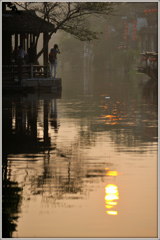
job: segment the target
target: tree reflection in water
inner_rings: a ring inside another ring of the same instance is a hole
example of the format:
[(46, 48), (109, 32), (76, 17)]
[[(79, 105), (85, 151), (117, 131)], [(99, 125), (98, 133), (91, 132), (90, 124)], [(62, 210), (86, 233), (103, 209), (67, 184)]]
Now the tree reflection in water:
[[(16, 230), (16, 222), (18, 218), (20, 210), (20, 206), (22, 198), (22, 191), (25, 187), (28, 173), (28, 167), (24, 169), (22, 164), (27, 161), (33, 162), (39, 158), (41, 152), (49, 152), (52, 148), (51, 149), (50, 138), (48, 135), (48, 112), (49, 100), (44, 100), (44, 105), (43, 134), (43, 138), (38, 137), (37, 130), (37, 121), (38, 111), (40, 106), (37, 103), (37, 99), (33, 99), (38, 95), (32, 95), (28, 102), (26, 95), (15, 95), (3, 95), (3, 116), (2, 121), (3, 125), (2, 142), (3, 149), (2, 160), (3, 173), (2, 176), (2, 231), (3, 237), (12, 237), (12, 233)], [(13, 179), (13, 176), (10, 165), (14, 165), (17, 161), (20, 169), (20, 175), (25, 171), (24, 179), (20, 187), (18, 181), (11, 180), (11, 175)], [(46, 161), (44, 159), (44, 169), (43, 178), (47, 177)], [(58, 121), (54, 116), (54, 122)], [(53, 94), (54, 100), (56, 98)]]
[(4, 238), (8, 238), (12, 237), (12, 234), (16, 229), (17, 224), (16, 223), (18, 218), (18, 214), (20, 211), (20, 207), (22, 196), (22, 188), (18, 186), (18, 182), (12, 181), (10, 179), (10, 173), (11, 175), (10, 169), (8, 165), (7, 159), (3, 156), (2, 167), (2, 237)]
[[(139, 105), (134, 101), (127, 101), (127, 99), (117, 99), (117, 92), (106, 104), (106, 100), (100, 93), (94, 103), (92, 98), (84, 99), (78, 99), (76, 103), (72, 104), (63, 103), (65, 108), (68, 122), (66, 133), (64, 135), (60, 132), (61, 128), (58, 117), (61, 113), (61, 121), (64, 125), (63, 113), (58, 112), (57, 99), (62, 97), (47, 93), (42, 95), (30, 94), (27, 96), (4, 96), (3, 105), (3, 199), (3, 232), (5, 237), (11, 237), (16, 228), (16, 221), (19, 215), (23, 188), (23, 201), (26, 202), (30, 200), (36, 195), (41, 195), (44, 201), (49, 201), (53, 204), (64, 204), (58, 200), (66, 199), (80, 199), (85, 197), (92, 189), (93, 183), (101, 181), (110, 177), (116, 177), (119, 172), (108, 169), (107, 174), (105, 169), (107, 160), (104, 156), (98, 159), (96, 157), (86, 158), (84, 149), (94, 149), (97, 143), (96, 139), (102, 132), (105, 140), (105, 135), (109, 136), (115, 147), (116, 151), (134, 151), (136, 146), (136, 151), (143, 153), (143, 142), (156, 142), (157, 127), (156, 123), (152, 135), (145, 120), (149, 118), (151, 113), (156, 113), (153, 117), (153, 122), (157, 120), (156, 112), (151, 109), (147, 112)], [(118, 185), (107, 185), (114, 182), (106, 184), (106, 195), (105, 200), (108, 214), (117, 215), (116, 208), (119, 198), (119, 194)], [(79, 121), (76, 126), (77, 130), (76, 134), (70, 142), (67, 141), (68, 126), (72, 117)], [(64, 137), (63, 143), (56, 139), (59, 133)], [(101, 107), (97, 104), (100, 98)], [(19, 182), (17, 178), (21, 178)], [(74, 202), (72, 201), (69, 206)], [(138, 147), (142, 145), (142, 148)]]

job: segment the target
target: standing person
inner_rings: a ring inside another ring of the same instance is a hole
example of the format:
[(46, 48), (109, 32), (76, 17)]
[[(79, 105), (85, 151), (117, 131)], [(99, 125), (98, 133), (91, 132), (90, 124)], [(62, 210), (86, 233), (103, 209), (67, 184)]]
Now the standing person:
[(51, 67), (50, 78), (52, 78), (53, 67), (54, 65), (54, 78), (56, 78), (57, 70), (57, 53), (61, 54), (60, 53), (60, 51), (57, 44), (56, 45), (55, 43), (54, 48), (53, 48), (49, 51), (54, 54), (54, 58), (55, 58), (54, 62), (51, 62)]
[(31, 66), (31, 78), (33, 78), (33, 64), (37, 63), (36, 62), (36, 51), (35, 44), (36, 43), (32, 42), (29, 49), (28, 50), (29, 59), (28, 59)]

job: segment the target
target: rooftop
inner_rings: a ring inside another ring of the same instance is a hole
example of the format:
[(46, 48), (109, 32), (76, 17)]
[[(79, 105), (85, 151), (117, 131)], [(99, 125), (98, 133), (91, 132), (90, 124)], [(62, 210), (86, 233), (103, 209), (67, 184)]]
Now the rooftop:
[(32, 33), (36, 34), (44, 32), (50, 32), (54, 30), (54, 24), (47, 22), (42, 19), (35, 14), (35, 11), (20, 11), (16, 12), (12, 11), (4, 11), (2, 15), (2, 31), (13, 33)]

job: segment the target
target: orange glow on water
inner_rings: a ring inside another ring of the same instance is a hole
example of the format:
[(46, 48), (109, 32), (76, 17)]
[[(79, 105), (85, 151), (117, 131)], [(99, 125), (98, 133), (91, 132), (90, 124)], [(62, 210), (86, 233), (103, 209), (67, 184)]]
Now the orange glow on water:
[(109, 118), (111, 121), (114, 116), (112, 115), (106, 115), (102, 117), (105, 118)]
[[(106, 201), (116, 200), (120, 198), (113, 193), (110, 193), (110, 195), (106, 195), (105, 198)], [(107, 201), (107, 203), (108, 203), (108, 202)]]
[(104, 107), (106, 113), (109, 113), (107, 114), (102, 116), (103, 119), (105, 119), (105, 124), (107, 125), (111, 125), (113, 126), (121, 123), (119, 122), (121, 121), (125, 118), (124, 113), (125, 112), (121, 111), (121, 105), (119, 101), (116, 101), (116, 103), (112, 105), (113, 109), (111, 110), (110, 111), (109, 106), (107, 103)]
[(108, 205), (106, 205), (106, 208), (112, 208), (112, 206)]
[(117, 186), (113, 184), (108, 184), (106, 188), (106, 192), (110, 192), (117, 189)]
[(122, 173), (118, 173), (117, 171), (109, 171), (107, 167), (106, 170), (108, 170), (106, 174), (108, 176), (115, 176), (122, 175)]
[(117, 205), (117, 202), (108, 202), (108, 204), (113, 205)]
[(114, 125), (118, 122), (114, 122), (112, 123), (110, 124), (113, 125)]
[(112, 215), (117, 215), (119, 213), (116, 211), (106, 211), (107, 214)]
[(107, 176), (117, 176), (118, 174), (118, 172), (116, 171), (107, 171)]
[[(108, 184), (105, 188), (105, 193), (106, 193), (105, 197), (105, 201), (106, 205), (105, 205), (107, 209), (109, 209), (113, 208), (117, 205), (117, 201), (115, 201), (119, 199), (119, 195), (118, 188), (116, 185), (112, 184)], [(116, 215), (118, 214), (117, 211), (108, 211), (105, 213), (112, 215)], [(112, 172), (111, 170), (110, 172)], [(115, 172), (116, 174), (116, 171)]]
[(108, 184), (105, 189), (106, 194), (105, 198), (106, 200), (110, 200), (119, 199), (119, 195), (118, 190), (116, 185), (112, 184)]

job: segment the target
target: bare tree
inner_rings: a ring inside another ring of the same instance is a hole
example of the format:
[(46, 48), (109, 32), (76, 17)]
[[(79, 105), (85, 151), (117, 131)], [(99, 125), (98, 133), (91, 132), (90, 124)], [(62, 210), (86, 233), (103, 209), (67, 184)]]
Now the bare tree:
[[(35, 10), (36, 14), (42, 18), (45, 21), (52, 23), (55, 27), (53, 31), (49, 33), (48, 37), (48, 41), (44, 47), (40, 51), (37, 55), (37, 60), (44, 51), (52, 35), (59, 30), (61, 30), (71, 34), (81, 41), (89, 41), (98, 39), (99, 32), (93, 31), (90, 26), (88, 21), (90, 16), (102, 17), (106, 17), (114, 11), (114, 3), (108, 2), (35, 2), (31, 2), (21, 3), (17, 2), (14, 4), (19, 5), (28, 11)], [(39, 33), (36, 39), (36, 45), (40, 35)]]

